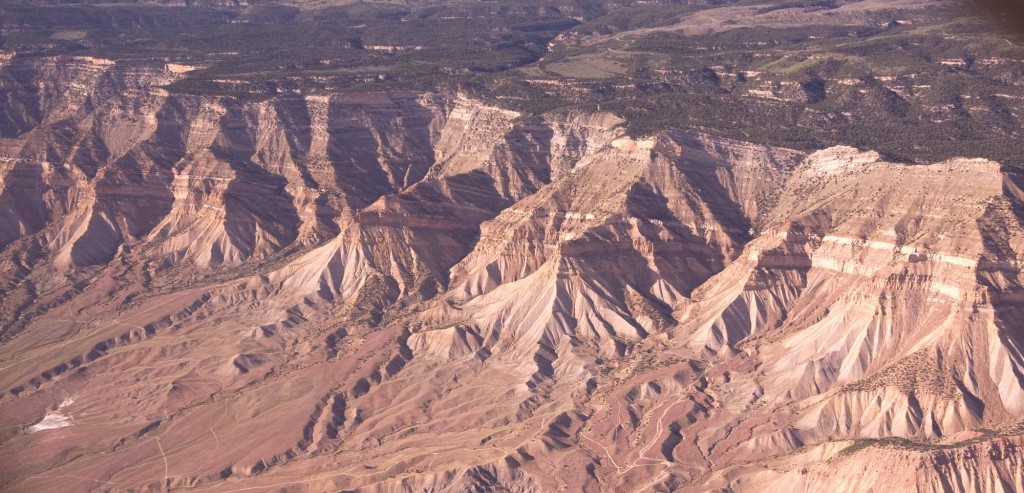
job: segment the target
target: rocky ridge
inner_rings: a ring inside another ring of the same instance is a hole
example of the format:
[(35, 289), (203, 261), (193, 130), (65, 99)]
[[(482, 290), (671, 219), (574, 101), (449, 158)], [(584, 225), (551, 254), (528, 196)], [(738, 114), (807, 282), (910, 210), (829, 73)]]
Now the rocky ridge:
[[(993, 161), (964, 159), (915, 166), (886, 162), (877, 153), (839, 147), (806, 154), (680, 130), (629, 138), (616, 115), (569, 112), (528, 117), (456, 94), (385, 93), (284, 96), (257, 101), (169, 93), (160, 87), (180, 77), (181, 68), (78, 57), (6, 61), (0, 70), (0, 238), (3, 344), (0, 348), (0, 482), (7, 491), (169, 490), (566, 491), (858, 490), (902, 485), (920, 490), (1010, 491), (1024, 482), (1018, 454), (1024, 388), (1020, 332), (1023, 175)], [(59, 409), (70, 425), (29, 433), (31, 425)]]

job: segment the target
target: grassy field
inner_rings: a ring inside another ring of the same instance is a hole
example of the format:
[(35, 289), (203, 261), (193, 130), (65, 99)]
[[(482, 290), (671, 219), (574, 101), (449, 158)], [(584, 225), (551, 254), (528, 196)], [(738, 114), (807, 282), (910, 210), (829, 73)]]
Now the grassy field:
[(605, 79), (628, 74), (628, 66), (624, 63), (606, 55), (600, 54), (589, 54), (571, 57), (562, 61), (551, 63), (546, 63), (542, 65), (544, 72), (558, 77), (590, 79)]

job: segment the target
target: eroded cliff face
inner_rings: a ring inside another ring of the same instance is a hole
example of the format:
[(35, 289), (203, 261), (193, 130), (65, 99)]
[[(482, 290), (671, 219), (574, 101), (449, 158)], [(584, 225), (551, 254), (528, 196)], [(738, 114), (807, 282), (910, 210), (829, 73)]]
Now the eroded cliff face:
[(82, 58), (14, 59), (0, 65), (0, 244), (3, 338), (0, 354), (0, 484), (12, 491), (154, 490), (573, 491), (862, 491), (872, 489), (1009, 491), (1024, 483), (1019, 450), (1024, 394), (1021, 321), (1024, 174), (989, 161), (961, 159), (919, 167), (885, 162), (875, 153), (835, 147), (811, 155), (680, 131), (634, 139), (615, 115), (568, 112), (542, 117), (525, 116), (455, 94), (345, 94), (282, 96), (260, 101), (171, 94), (161, 88), (189, 69)]

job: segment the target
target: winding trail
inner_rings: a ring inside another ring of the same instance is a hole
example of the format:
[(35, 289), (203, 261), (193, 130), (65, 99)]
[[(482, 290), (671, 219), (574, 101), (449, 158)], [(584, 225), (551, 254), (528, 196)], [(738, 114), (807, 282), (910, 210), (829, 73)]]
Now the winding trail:
[(585, 435), (586, 434), (581, 434), (582, 437), (589, 440), (593, 443), (599, 446), (604, 450), (605, 454), (611, 463), (616, 469), (618, 474), (622, 476), (622, 467), (618, 465), (605, 445), (604, 445), (592, 438)]
[(618, 474), (621, 476), (633, 469), (640, 466), (639, 462), (643, 460), (652, 461), (658, 464), (665, 465), (666, 469), (675, 463), (660, 459), (656, 459), (645, 457), (646, 453), (650, 450), (664, 431), (663, 422), (666, 416), (670, 410), (682, 402), (688, 391), (693, 389), (695, 385), (703, 380), (711, 370), (724, 363), (719, 363), (709, 367), (694, 378), (692, 382), (683, 388), (680, 396), (673, 402), (662, 409), (661, 416), (656, 421), (656, 434), (640, 452), (638, 457), (633, 460), (628, 467), (625, 468), (625, 473), (617, 466)]
[(169, 464), (165, 453), (159, 438), (157, 437), (150, 437), (155, 440), (157, 444), (164, 463), (164, 472), (163, 487), (165, 490), (169, 490)]
[[(221, 415), (218, 418), (209, 428), (209, 430), (215, 441), (215, 445), (208, 458), (202, 463), (191, 471), (189, 474), (199, 471), (212, 461), (216, 455), (220, 445), (219, 438), (215, 431), (215, 427), (217, 427), (223, 419), (226, 414), (229, 407), (228, 403), (222, 401), (224, 405)], [(218, 379), (214, 378), (204, 377), (200, 370), (197, 367), (196, 373), (201, 379), (208, 380), (212, 380), (218, 387), (218, 391), (213, 395), (218, 395), (224, 391), (224, 387)]]

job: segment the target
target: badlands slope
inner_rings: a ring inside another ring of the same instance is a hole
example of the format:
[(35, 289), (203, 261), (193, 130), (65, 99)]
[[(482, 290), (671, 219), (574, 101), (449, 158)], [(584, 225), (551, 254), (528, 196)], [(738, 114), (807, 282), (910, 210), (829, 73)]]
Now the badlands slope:
[(570, 113), (530, 118), (455, 94), (386, 93), (272, 98), (254, 103), (209, 96), (172, 95), (157, 87), (180, 77), (181, 68), (63, 57), (8, 61), (0, 69), (0, 328), (0, 488), (4, 491), (567, 491), (1011, 491), (1024, 489), (1024, 368), (1020, 263), (1024, 242), (1024, 173), (991, 161), (960, 159), (926, 165), (891, 164), (875, 153), (840, 146), (809, 154), (679, 131), (632, 139), (614, 115)]

